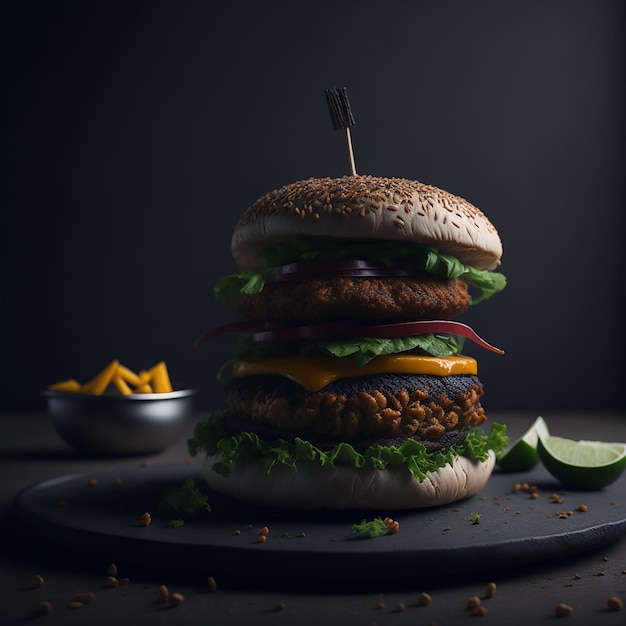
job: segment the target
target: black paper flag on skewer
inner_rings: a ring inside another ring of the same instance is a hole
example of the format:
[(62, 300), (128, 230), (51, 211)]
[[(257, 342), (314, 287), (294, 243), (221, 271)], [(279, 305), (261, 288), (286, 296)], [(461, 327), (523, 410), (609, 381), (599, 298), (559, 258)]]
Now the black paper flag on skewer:
[(346, 88), (340, 88), (334, 87), (331, 89), (326, 89), (325, 92), (334, 130), (338, 130), (345, 129), (352, 175), (357, 176), (350, 132), (350, 127), (356, 124), (351, 109)]
[(327, 101), (329, 108), (334, 130), (340, 130), (355, 125), (355, 121), (351, 110), (346, 87), (340, 89), (333, 87), (334, 88), (325, 90)]

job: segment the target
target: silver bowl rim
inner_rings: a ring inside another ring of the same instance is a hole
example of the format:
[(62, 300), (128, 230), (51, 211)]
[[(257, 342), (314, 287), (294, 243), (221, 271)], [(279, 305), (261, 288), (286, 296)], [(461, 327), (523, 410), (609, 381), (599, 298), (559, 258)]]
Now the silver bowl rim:
[(143, 401), (157, 401), (170, 400), (191, 396), (196, 394), (197, 390), (193, 388), (189, 388), (167, 392), (140, 393), (126, 394), (102, 394), (98, 395), (76, 391), (62, 391), (47, 389), (42, 389), (42, 394), (48, 398), (53, 398), (74, 399), (82, 401), (103, 402), (123, 402), (128, 401), (132, 402)]

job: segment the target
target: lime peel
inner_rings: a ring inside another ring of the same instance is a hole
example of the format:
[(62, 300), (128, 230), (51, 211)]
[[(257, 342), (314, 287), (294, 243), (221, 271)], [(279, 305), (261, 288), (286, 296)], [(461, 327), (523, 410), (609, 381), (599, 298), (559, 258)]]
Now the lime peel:
[(518, 472), (530, 470), (539, 463), (539, 457), (537, 449), (539, 438), (549, 436), (549, 431), (546, 423), (543, 417), (539, 416), (522, 436), (518, 439), (507, 449), (497, 457), (498, 466), (504, 471), (513, 472)]
[(537, 449), (539, 457), (546, 468), (553, 476), (563, 483), (573, 488), (588, 489), (600, 489), (616, 481), (626, 468), (626, 443), (578, 440), (546, 435), (539, 438)]

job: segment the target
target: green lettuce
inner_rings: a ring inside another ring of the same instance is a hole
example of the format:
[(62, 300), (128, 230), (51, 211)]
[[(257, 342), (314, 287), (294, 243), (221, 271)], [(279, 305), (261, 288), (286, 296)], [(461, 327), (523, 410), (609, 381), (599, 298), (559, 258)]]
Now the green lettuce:
[(259, 293), (263, 290), (266, 278), (270, 271), (270, 268), (264, 271), (256, 273), (248, 272), (243, 272), (221, 276), (214, 288), (214, 296), (218, 302), (229, 303), (235, 300), (240, 294), (249, 295)]
[(420, 349), (432, 356), (440, 358), (460, 354), (465, 338), (458, 336), (424, 333), (425, 334), (394, 338), (378, 338), (366, 337), (344, 338), (321, 338), (288, 342), (252, 342), (246, 337), (240, 337), (233, 347), (233, 356), (223, 363), (217, 372), (217, 380), (223, 380), (224, 373), (236, 362), (241, 360), (254, 361), (278, 356), (291, 355), (307, 356), (325, 354), (340, 357), (352, 356), (360, 367), (379, 356), (399, 353), (416, 349)]
[(242, 272), (221, 277), (213, 290), (217, 301), (230, 302), (240, 294), (252, 294), (261, 292), (271, 268), (303, 260), (318, 259), (363, 259), (376, 261), (388, 267), (399, 265), (419, 271), (424, 271), (446, 278), (461, 278), (469, 285), (479, 290), (479, 294), (471, 300), (473, 305), (486, 300), (506, 287), (506, 279), (503, 274), (487, 270), (481, 270), (465, 265), (453, 256), (439, 252), (435, 247), (408, 242), (331, 240), (294, 236), (288, 241), (266, 248), (261, 253), (266, 262), (266, 269), (259, 272)]
[(285, 466), (296, 472), (299, 461), (317, 462), (322, 466), (334, 466), (338, 464), (347, 464), (357, 468), (370, 467), (381, 469), (391, 466), (405, 466), (414, 477), (421, 482), (426, 478), (426, 474), (452, 463), (456, 456), (465, 456), (480, 461), (486, 460), (491, 449), (497, 454), (507, 446), (508, 438), (505, 425), (493, 423), (489, 434), (478, 428), (469, 430), (464, 442), (435, 452), (428, 452), (422, 443), (409, 438), (401, 446), (374, 445), (361, 452), (356, 451), (351, 444), (342, 442), (327, 450), (323, 450), (307, 440), (297, 437), (292, 441), (282, 440), (266, 441), (254, 433), (246, 431), (236, 435), (229, 435), (221, 425), (219, 412), (214, 412), (205, 420), (197, 424), (193, 436), (188, 441), (189, 452), (193, 456), (203, 452), (209, 455), (220, 453), (220, 460), (213, 465), (213, 470), (224, 476), (229, 476), (236, 467), (250, 460), (261, 458), (265, 460), (265, 472), (269, 475), (275, 466)]
[(315, 351), (320, 351), (338, 357), (353, 356), (360, 368), (376, 357), (408, 351), (419, 348), (431, 355), (437, 357), (444, 357), (459, 354), (463, 342), (452, 336), (437, 335), (433, 333), (424, 334), (397, 338), (378, 338), (366, 337), (327, 339), (320, 338), (306, 343), (302, 342), (300, 349), (302, 354)]

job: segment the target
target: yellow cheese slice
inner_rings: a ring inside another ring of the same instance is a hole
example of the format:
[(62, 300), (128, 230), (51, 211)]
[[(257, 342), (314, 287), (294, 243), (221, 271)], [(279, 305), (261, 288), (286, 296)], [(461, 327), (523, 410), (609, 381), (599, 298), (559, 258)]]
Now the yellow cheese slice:
[(360, 367), (352, 357), (341, 358), (330, 356), (301, 357), (289, 356), (273, 357), (256, 361), (238, 361), (233, 368), (233, 376), (238, 377), (278, 374), (289, 378), (309, 391), (318, 391), (336, 379), (389, 373), (398, 374), (427, 374), (439, 376), (447, 376), (461, 374), (477, 374), (477, 363), (475, 359), (463, 356), (435, 357), (406, 354), (396, 354), (377, 357)]

